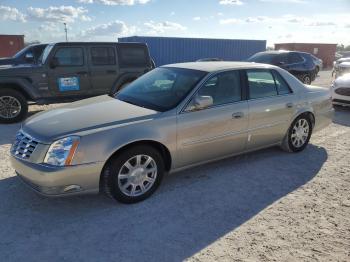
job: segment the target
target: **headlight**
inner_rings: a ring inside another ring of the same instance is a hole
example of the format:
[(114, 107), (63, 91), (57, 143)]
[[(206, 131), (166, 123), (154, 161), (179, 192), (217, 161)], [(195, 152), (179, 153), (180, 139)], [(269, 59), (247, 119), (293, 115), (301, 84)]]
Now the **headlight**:
[(71, 165), (74, 155), (79, 143), (79, 137), (75, 136), (71, 136), (56, 141), (52, 143), (45, 157), (44, 162), (45, 163), (56, 166), (66, 166)]

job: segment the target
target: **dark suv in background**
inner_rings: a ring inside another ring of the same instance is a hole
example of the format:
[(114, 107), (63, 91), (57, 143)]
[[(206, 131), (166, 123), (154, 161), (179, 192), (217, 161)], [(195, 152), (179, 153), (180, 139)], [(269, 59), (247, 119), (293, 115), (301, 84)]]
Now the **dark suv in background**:
[(4, 67), (0, 67), (0, 122), (5, 123), (10, 123), (19, 121), (26, 117), (28, 109), (28, 102), (34, 102), (38, 104), (46, 104), (73, 101), (88, 97), (106, 94), (114, 94), (123, 87), (143, 74), (155, 67), (150, 57), (147, 45), (142, 43), (108, 43), (98, 42), (94, 43), (84, 42), (65, 42), (47, 45), (38, 63), (29, 65), (16, 65)]
[(33, 44), (35, 45), (30, 45), (24, 48), (18, 52), (13, 56), (12, 57), (0, 58), (0, 65), (9, 65), (28, 64), (37, 63), (45, 48), (46, 48), (47, 44)]
[(305, 84), (311, 84), (311, 82), (315, 80), (316, 76), (316, 67), (315, 63), (313, 59), (309, 53), (293, 51), (268, 51), (262, 52), (257, 53), (248, 59), (247, 61), (251, 62), (262, 63), (270, 64), (278, 66), (286, 70), (295, 76), (299, 79)]

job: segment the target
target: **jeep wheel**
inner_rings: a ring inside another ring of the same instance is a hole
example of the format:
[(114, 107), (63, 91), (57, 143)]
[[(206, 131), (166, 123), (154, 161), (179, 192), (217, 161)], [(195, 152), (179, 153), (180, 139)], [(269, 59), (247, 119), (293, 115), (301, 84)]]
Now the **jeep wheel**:
[(1, 90), (0, 91), (0, 123), (13, 123), (18, 122), (24, 119), (27, 114), (28, 110), (28, 105), (25, 97), (19, 92), (15, 90), (9, 89), (3, 89)]

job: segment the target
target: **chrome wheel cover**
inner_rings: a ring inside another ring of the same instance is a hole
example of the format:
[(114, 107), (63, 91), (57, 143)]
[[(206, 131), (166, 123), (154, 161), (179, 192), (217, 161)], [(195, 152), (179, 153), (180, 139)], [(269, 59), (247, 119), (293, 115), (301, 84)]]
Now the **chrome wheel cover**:
[(1, 96), (0, 99), (0, 117), (7, 119), (15, 118), (16, 117), (20, 114), (21, 110), (21, 105), (18, 99), (14, 97), (10, 96)]
[(310, 129), (310, 127), (308, 121), (305, 119), (299, 119), (292, 128), (291, 141), (294, 147), (299, 148), (303, 146), (306, 142), (309, 135)]
[(157, 166), (155, 160), (151, 157), (147, 155), (136, 155), (131, 158), (124, 163), (120, 169), (118, 175), (118, 186), (122, 193), (128, 196), (135, 197), (145, 194), (153, 185), (155, 183), (157, 176)]

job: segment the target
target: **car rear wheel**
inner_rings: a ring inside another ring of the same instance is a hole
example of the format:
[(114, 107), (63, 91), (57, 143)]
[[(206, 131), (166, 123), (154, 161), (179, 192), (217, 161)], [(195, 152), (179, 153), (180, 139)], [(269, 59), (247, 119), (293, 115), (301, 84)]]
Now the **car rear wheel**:
[(104, 171), (102, 179), (103, 189), (106, 194), (114, 199), (123, 203), (135, 203), (144, 200), (153, 194), (160, 184), (164, 174), (164, 163), (160, 153), (152, 147), (144, 145), (146, 146), (136, 146), (123, 151), (111, 160), (107, 165)]
[(28, 110), (28, 105), (26, 100), (24, 96), (19, 92), (15, 90), (9, 89), (4, 89), (0, 90), (0, 123), (13, 123), (18, 122), (22, 120), (26, 117)]
[(290, 127), (282, 144), (282, 147), (285, 151), (290, 152), (299, 152), (305, 149), (308, 144), (311, 137), (312, 131), (312, 124), (308, 116), (304, 115), (300, 116), (294, 120)]

